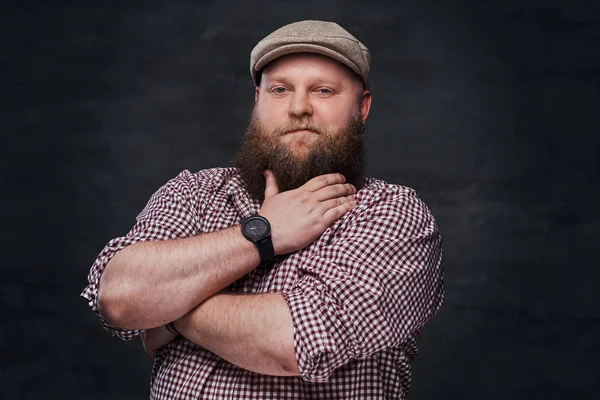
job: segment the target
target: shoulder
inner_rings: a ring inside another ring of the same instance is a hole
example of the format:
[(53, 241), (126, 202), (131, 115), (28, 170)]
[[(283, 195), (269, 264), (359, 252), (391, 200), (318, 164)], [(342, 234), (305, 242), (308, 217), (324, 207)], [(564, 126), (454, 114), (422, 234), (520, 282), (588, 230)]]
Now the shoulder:
[(361, 220), (376, 220), (387, 226), (398, 234), (404, 236), (413, 234), (417, 232), (432, 232), (437, 230), (435, 219), (430, 210), (414, 189), (398, 184), (391, 184), (380, 179), (368, 178), (367, 185), (358, 192), (357, 199), (358, 203), (357, 207)]
[(408, 207), (420, 206), (424, 206), (423, 212), (430, 212), (418, 196), (416, 191), (409, 187), (397, 184), (391, 184), (382, 180), (374, 178), (368, 178), (367, 183), (358, 193), (358, 200), (365, 210), (376, 208), (387, 208), (400, 209)]
[(175, 177), (168, 181), (165, 186), (168, 190), (188, 198), (190, 194), (195, 194), (199, 192), (204, 193), (213, 193), (218, 191), (225, 187), (229, 181), (238, 175), (237, 169), (231, 167), (229, 168), (216, 167), (216, 168), (203, 169), (196, 172), (192, 172), (186, 169), (182, 171)]
[(382, 202), (395, 202), (417, 197), (416, 191), (409, 187), (397, 184), (392, 184), (380, 179), (369, 177), (366, 182), (366, 185), (358, 192), (363, 201), (374, 204)]

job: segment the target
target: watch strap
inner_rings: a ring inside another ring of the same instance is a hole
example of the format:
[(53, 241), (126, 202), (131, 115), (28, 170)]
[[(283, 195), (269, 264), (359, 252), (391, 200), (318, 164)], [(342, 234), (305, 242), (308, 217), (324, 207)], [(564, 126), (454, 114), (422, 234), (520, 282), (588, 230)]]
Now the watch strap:
[(269, 236), (254, 243), (258, 246), (257, 247), (259, 252), (261, 264), (270, 263), (274, 260), (275, 255), (274, 248), (272, 242), (270, 234)]

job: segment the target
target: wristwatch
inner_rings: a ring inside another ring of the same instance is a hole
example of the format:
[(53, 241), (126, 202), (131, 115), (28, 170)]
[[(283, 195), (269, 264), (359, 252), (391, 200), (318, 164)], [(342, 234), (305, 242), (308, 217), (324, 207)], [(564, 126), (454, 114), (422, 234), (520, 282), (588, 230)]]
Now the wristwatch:
[(245, 238), (254, 243), (257, 247), (259, 252), (261, 264), (273, 262), (275, 255), (271, 237), (271, 228), (267, 219), (257, 214), (255, 214), (241, 220), (241, 230)]

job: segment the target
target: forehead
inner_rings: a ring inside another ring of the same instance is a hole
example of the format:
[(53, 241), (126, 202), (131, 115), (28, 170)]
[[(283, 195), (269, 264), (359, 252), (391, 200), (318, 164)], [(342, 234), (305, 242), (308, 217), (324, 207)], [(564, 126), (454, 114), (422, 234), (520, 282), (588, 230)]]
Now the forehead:
[(287, 79), (308, 77), (325, 79), (339, 81), (340, 83), (355, 84), (357, 83), (362, 85), (362, 81), (358, 75), (345, 65), (331, 58), (319, 54), (307, 53), (295, 53), (280, 57), (270, 63), (261, 70), (262, 78), (267, 80), (281, 78)]

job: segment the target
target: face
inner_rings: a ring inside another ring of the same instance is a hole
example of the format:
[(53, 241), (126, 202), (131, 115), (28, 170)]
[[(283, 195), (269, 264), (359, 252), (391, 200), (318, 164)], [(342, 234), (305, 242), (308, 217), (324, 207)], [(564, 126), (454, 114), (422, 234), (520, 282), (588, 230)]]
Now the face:
[(365, 90), (359, 77), (343, 65), (327, 57), (310, 54), (295, 54), (282, 57), (268, 65), (263, 71), (260, 87), (256, 88), (256, 102), (246, 136), (236, 159), (236, 164), (250, 194), (262, 199), (264, 192), (263, 170), (268, 169), (273, 171), (281, 191), (297, 188), (313, 177), (326, 173), (339, 172), (346, 176), (347, 181), (360, 188), (365, 174), (363, 140), (361, 129), (367, 118), (371, 102), (370, 92)]
[(281, 142), (289, 147), (292, 155), (298, 158), (306, 157), (314, 146), (319, 144), (319, 136), (326, 132), (333, 135), (341, 133), (350, 119), (358, 116), (364, 125), (367, 118), (371, 102), (370, 92), (363, 90), (363, 84), (359, 77), (344, 65), (328, 57), (307, 53), (299, 53), (280, 57), (263, 69), (260, 85), (256, 90), (256, 104), (254, 114), (263, 129), (273, 135), (280, 137)]

